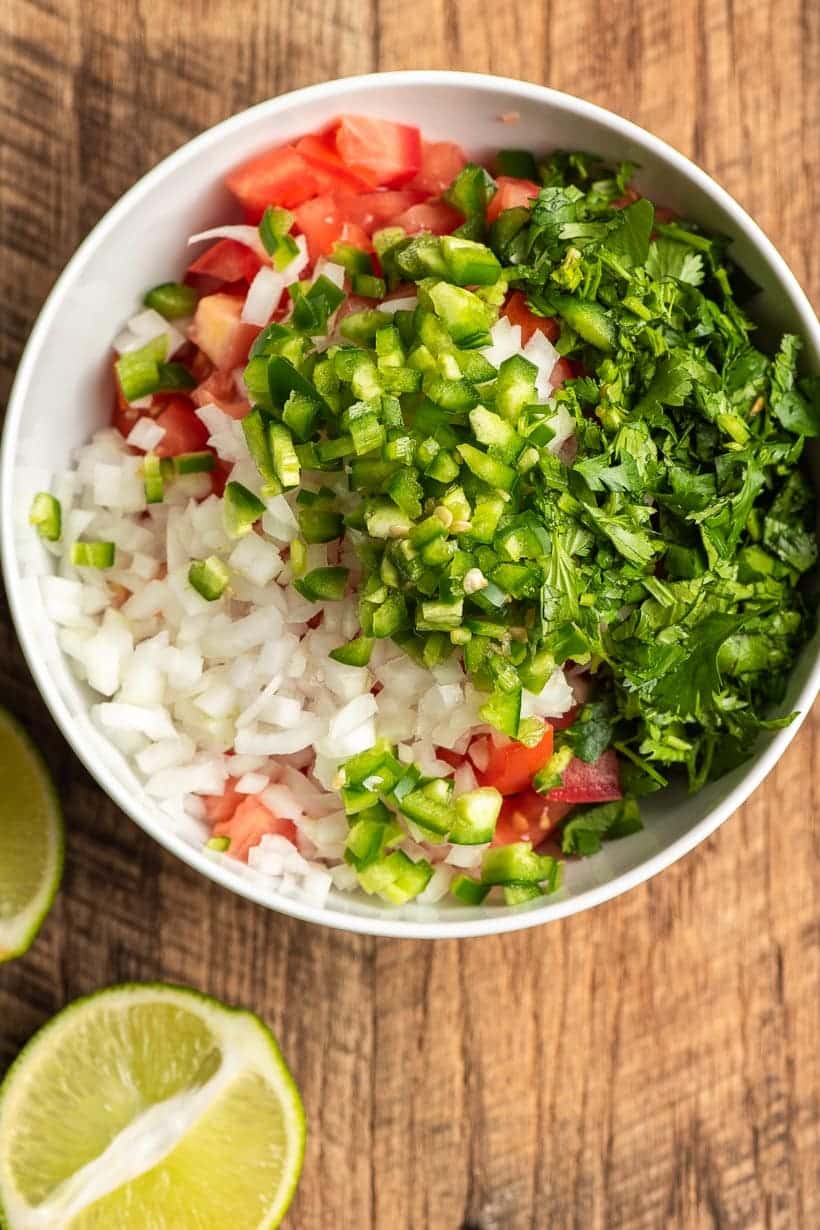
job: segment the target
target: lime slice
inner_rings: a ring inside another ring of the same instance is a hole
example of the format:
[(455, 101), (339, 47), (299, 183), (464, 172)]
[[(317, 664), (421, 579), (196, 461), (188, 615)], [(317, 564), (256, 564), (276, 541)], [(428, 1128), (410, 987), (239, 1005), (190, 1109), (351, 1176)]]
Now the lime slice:
[(32, 943), (52, 903), (58, 887), (63, 864), (63, 829), (59, 807), (49, 773), (41, 757), (23, 730), (8, 713), (0, 709), (0, 962), (22, 954)]
[(305, 1123), (300, 1096), (272, 1034), (257, 1017), (181, 987), (132, 983), (107, 989), (70, 1005), (37, 1034), (18, 1056), (0, 1089), (0, 1224), (11, 1230), (165, 1230), (258, 1230), (279, 1225), (297, 1185), (304, 1151)]

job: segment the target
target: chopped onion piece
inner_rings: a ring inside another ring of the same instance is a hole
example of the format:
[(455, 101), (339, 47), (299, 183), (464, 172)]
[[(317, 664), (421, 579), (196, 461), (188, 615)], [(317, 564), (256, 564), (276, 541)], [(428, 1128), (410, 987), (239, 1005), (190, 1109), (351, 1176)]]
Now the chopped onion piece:
[(267, 324), (279, 304), (286, 285), (283, 275), (264, 265), (259, 269), (250, 286), (241, 313), (241, 321), (262, 327)]

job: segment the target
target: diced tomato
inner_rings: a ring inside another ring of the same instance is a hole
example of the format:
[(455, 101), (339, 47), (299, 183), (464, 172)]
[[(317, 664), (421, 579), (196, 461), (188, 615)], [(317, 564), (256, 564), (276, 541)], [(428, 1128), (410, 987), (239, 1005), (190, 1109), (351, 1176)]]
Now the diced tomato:
[(469, 160), (459, 145), (451, 142), (429, 142), (422, 140), (421, 153), (421, 168), (409, 185), (432, 196), (438, 196), (451, 184)]
[(191, 372), (194, 378), (198, 383), (202, 383), (215, 370), (213, 365), (209, 358), (201, 350), (196, 349), (190, 367)]
[(335, 132), (336, 147), (341, 158), (353, 171), (381, 186), (397, 187), (407, 183), (417, 175), (422, 165), (422, 146), (419, 128), (373, 117), (342, 115)]
[(571, 726), (578, 714), (581, 705), (575, 705), (562, 716), (550, 718), (550, 725), (552, 726), (553, 732), (557, 731), (561, 731)]
[(206, 448), (209, 435), (208, 430), (197, 416), (192, 401), (186, 396), (178, 395), (169, 400), (156, 419), (157, 424), (164, 429), (165, 434), (154, 450), (159, 457), (175, 456), (183, 453), (201, 451)]
[(519, 206), (531, 207), (533, 198), (537, 197), (541, 186), (530, 180), (504, 176), (500, 176), (496, 178), (497, 190), (487, 208), (487, 220), (490, 224), (505, 210)]
[(436, 758), (446, 763), (457, 770), (465, 761), (465, 756), (450, 749), (436, 746)]
[(411, 207), (424, 201), (424, 195), (416, 190), (397, 190), (365, 193), (357, 195), (344, 194), (337, 198), (337, 206), (345, 220), (360, 226), (369, 236), (376, 230), (395, 223), (398, 217)]
[(242, 205), (251, 220), (258, 222), (268, 204), (291, 208), (300, 204), (318, 192), (318, 184), (311, 167), (302, 155), (291, 144), (275, 149), (269, 150), (243, 164), (227, 177), (226, 184)]
[(319, 193), (334, 192), (361, 192), (370, 190), (377, 186), (377, 180), (371, 175), (366, 176), (358, 173), (347, 166), (340, 156), (331, 138), (327, 139), (311, 134), (300, 139), (295, 147), (308, 164), (317, 183)]
[(504, 795), (516, 794), (529, 787), (535, 774), (549, 761), (553, 751), (553, 730), (549, 725), (538, 745), (530, 748), (515, 740), (501, 746), (488, 739), (489, 760), (483, 770), (476, 769), (476, 776), (482, 786), (493, 786)]
[(583, 374), (583, 368), (580, 362), (565, 357), (561, 357), (556, 362), (550, 374), (550, 383), (554, 389), (561, 386), (566, 380), (575, 379)]
[(214, 469), (210, 473), (213, 494), (220, 498), (224, 493), (225, 487), (233, 467), (231, 463), (217, 457), (215, 461)]
[(259, 332), (259, 328), (240, 320), (243, 303), (242, 297), (221, 293), (217, 293), (200, 298), (190, 332), (190, 338), (208, 357), (216, 367), (224, 371), (230, 371), (246, 362), (250, 347)]
[(560, 326), (554, 318), (538, 316), (528, 308), (525, 295), (522, 291), (516, 290), (510, 296), (503, 309), (503, 313), (513, 325), (519, 325), (521, 329), (522, 344), (525, 345), (537, 331), (541, 332), (551, 341), (555, 341), (560, 334)]
[(622, 795), (620, 784), (618, 760), (614, 749), (609, 748), (594, 762), (589, 764), (576, 757), (569, 764), (563, 774), (563, 785), (550, 791), (544, 796), (548, 802), (564, 802), (573, 804), (607, 802), (620, 799)]
[(354, 222), (344, 221), (340, 237), (340, 242), (357, 247), (369, 253), (374, 251), (373, 244), (369, 235), (361, 226)]
[(311, 261), (317, 260), (319, 256), (330, 254), (335, 243), (341, 239), (346, 219), (335, 197), (327, 194), (309, 200), (295, 209), (296, 226), (306, 237)]
[(638, 200), (640, 194), (632, 188), (627, 188), (626, 192), (620, 197), (612, 201), (612, 208), (617, 209), (622, 209)]
[(410, 234), (429, 232), (435, 235), (449, 234), (463, 223), (463, 217), (459, 212), (442, 200), (434, 200), (413, 205), (393, 219), (393, 224), (403, 227)]
[(214, 283), (235, 283), (240, 281), (251, 282), (261, 266), (260, 258), (246, 245), (231, 239), (221, 239), (206, 250), (189, 266), (186, 277), (193, 284), (199, 284), (199, 279), (212, 279)]
[(492, 845), (497, 846), (528, 839), (535, 846), (541, 844), (565, 817), (571, 809), (571, 804), (558, 802), (548, 803), (544, 797), (531, 789), (505, 798), (497, 823)]
[(234, 419), (243, 419), (250, 411), (250, 403), (238, 395), (232, 372), (214, 370), (191, 394), (191, 399), (198, 407), (212, 402)]
[(213, 836), (226, 836), (230, 838), (229, 854), (247, 862), (248, 851), (257, 844), (265, 834), (280, 834), (295, 844), (297, 832), (294, 822), (276, 817), (258, 796), (246, 796), (230, 817), (215, 824), (213, 828)]
[(235, 788), (238, 778), (228, 777), (223, 794), (217, 795), (203, 796), (202, 800), (204, 805), (206, 821), (211, 825), (229, 820), (233, 815), (239, 804), (247, 796), (237, 793)]

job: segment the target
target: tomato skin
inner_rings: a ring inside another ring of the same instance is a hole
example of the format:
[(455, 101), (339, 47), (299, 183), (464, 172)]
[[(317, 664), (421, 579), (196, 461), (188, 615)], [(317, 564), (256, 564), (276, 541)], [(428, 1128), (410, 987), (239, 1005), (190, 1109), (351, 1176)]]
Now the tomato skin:
[(374, 231), (395, 223), (401, 214), (424, 200), (423, 193), (410, 189), (365, 193), (357, 195), (342, 194), (337, 199), (337, 206), (345, 220), (361, 227), (368, 235), (372, 235)]
[(417, 175), (422, 165), (422, 147), (420, 131), (415, 127), (372, 117), (349, 115), (341, 115), (335, 132), (336, 148), (344, 163), (355, 172), (380, 186), (397, 187), (407, 183)]
[(238, 420), (244, 418), (250, 411), (250, 403), (238, 397), (232, 373), (215, 370), (190, 393), (191, 399), (198, 407), (210, 403), (216, 404), (225, 413)]
[(428, 232), (435, 235), (444, 235), (450, 233), (463, 223), (463, 217), (459, 212), (445, 202), (436, 200), (419, 203), (411, 206), (393, 219), (393, 224), (404, 228), (410, 235), (422, 232)]
[(187, 275), (194, 283), (200, 278), (212, 278), (215, 282), (232, 284), (240, 281), (251, 282), (261, 266), (260, 258), (247, 246), (228, 238), (217, 241), (197, 258), (188, 268)]
[(494, 786), (503, 796), (517, 794), (529, 787), (535, 774), (549, 761), (553, 751), (553, 729), (548, 725), (540, 742), (534, 747), (530, 748), (521, 743), (514, 741), (500, 746), (489, 740), (489, 758), (484, 770), (475, 770), (480, 786)]
[(436, 758), (451, 766), (452, 768), (457, 769), (465, 762), (465, 756), (447, 748), (437, 746), (435, 750)]
[(318, 191), (318, 184), (309, 164), (293, 146), (287, 145), (266, 152), (250, 160), (232, 172), (226, 179), (227, 186), (243, 206), (249, 221), (258, 222), (268, 205), (276, 205), (288, 208), (295, 207), (311, 197)]
[(164, 429), (165, 434), (153, 451), (160, 457), (170, 457), (184, 453), (201, 451), (206, 448), (209, 435), (208, 430), (196, 415), (193, 403), (188, 397), (177, 395), (170, 399), (156, 418), (156, 423)]
[(594, 762), (589, 764), (576, 757), (569, 764), (563, 774), (563, 785), (548, 792), (544, 797), (549, 802), (563, 802), (573, 804), (607, 802), (622, 799), (617, 754), (613, 748), (609, 748)]
[(571, 804), (556, 802), (548, 803), (545, 797), (530, 788), (520, 793), (505, 797), (497, 823), (492, 845), (498, 846), (529, 839), (535, 848), (546, 839), (571, 810)]
[(553, 388), (559, 388), (566, 380), (575, 379), (584, 374), (583, 366), (577, 361), (565, 357), (561, 357), (557, 361), (550, 375), (550, 383)]
[(319, 135), (311, 134), (300, 139), (296, 144), (295, 148), (309, 166), (317, 184), (317, 189), (320, 194), (343, 191), (361, 192), (370, 190), (378, 185), (372, 176), (366, 177), (347, 166), (340, 156), (331, 140), (324, 139)]
[(224, 493), (224, 490), (233, 468), (232, 464), (216, 456), (214, 468), (210, 473), (212, 489), (212, 493), (220, 499)]
[(247, 861), (249, 849), (258, 844), (264, 834), (280, 834), (295, 844), (297, 832), (294, 822), (276, 817), (258, 796), (246, 795), (229, 818), (216, 823), (213, 828), (213, 836), (226, 836), (230, 838), (230, 846), (228, 852), (234, 857)]
[(537, 197), (541, 186), (530, 180), (504, 176), (499, 176), (496, 180), (498, 187), (487, 208), (487, 220), (490, 224), (498, 217), (500, 213), (508, 209), (522, 206), (530, 208), (532, 204), (533, 198)]
[(345, 217), (339, 206), (336, 197), (329, 194), (323, 194), (304, 203), (294, 210), (297, 228), (306, 237), (310, 259), (315, 262), (319, 256), (330, 254), (335, 243), (341, 239), (345, 221)]
[(522, 344), (526, 345), (535, 333), (540, 331), (553, 343), (560, 335), (560, 327), (558, 321), (549, 317), (541, 317), (530, 311), (527, 305), (525, 296), (522, 291), (517, 290), (512, 293), (502, 310), (504, 314), (513, 325), (519, 325), (521, 329)]
[(238, 794), (235, 788), (239, 778), (229, 777), (226, 782), (223, 793), (219, 795), (202, 796), (205, 812), (205, 817), (208, 823), (212, 825), (229, 820), (234, 813), (240, 802), (245, 796)]
[(459, 145), (451, 142), (428, 142), (422, 139), (421, 150), (421, 167), (418, 173), (410, 183), (411, 187), (415, 188), (432, 196), (437, 196), (447, 189), (469, 160)]

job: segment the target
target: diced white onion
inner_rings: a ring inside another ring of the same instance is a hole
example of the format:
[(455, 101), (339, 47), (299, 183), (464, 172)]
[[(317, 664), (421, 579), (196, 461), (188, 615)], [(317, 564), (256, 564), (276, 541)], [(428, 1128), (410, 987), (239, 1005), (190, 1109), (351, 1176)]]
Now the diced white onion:
[(144, 416), (138, 419), (127, 438), (127, 443), (146, 452), (152, 451), (165, 435), (165, 429), (148, 416)]
[(242, 775), (236, 783), (235, 787), (236, 793), (252, 795), (260, 794), (269, 784), (269, 779), (265, 774), (254, 772), (250, 772)]
[(284, 277), (269, 267), (262, 265), (251, 283), (241, 312), (241, 320), (252, 325), (263, 326), (267, 324), (279, 304), (286, 285)]

